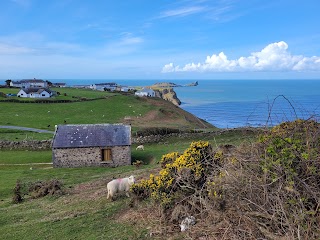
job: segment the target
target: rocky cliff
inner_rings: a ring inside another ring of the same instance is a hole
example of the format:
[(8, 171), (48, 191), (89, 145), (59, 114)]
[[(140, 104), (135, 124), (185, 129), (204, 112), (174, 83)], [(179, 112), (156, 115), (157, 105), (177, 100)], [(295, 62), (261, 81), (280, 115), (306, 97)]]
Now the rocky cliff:
[(158, 97), (171, 102), (175, 105), (178, 106), (182, 103), (181, 102), (177, 96), (176, 92), (172, 89), (174, 88), (162, 88), (158, 89), (154, 89), (155, 92), (157, 97)]

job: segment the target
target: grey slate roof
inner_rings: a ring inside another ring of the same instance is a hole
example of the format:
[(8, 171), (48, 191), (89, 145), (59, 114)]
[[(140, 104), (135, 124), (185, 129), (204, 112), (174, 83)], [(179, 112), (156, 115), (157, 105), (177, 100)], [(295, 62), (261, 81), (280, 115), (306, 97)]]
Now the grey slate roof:
[(55, 148), (66, 148), (87, 147), (91, 147), (126, 146), (131, 145), (131, 125), (115, 124), (81, 124), (79, 125), (58, 125), (54, 137), (52, 147)]
[(25, 89), (21, 89), (27, 94), (32, 93), (37, 93), (39, 94), (43, 92), (44, 91), (49, 92), (47, 93), (52, 93), (52, 91), (50, 89), (46, 88), (23, 88)]

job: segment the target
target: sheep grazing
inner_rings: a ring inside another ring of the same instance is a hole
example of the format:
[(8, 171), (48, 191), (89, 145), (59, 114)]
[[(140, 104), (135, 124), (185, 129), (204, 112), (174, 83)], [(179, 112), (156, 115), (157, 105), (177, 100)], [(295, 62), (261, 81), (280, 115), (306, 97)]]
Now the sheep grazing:
[(142, 145), (140, 145), (136, 147), (136, 150), (144, 150), (144, 146)]
[(135, 183), (135, 177), (131, 175), (130, 177), (124, 178), (115, 179), (111, 181), (107, 184), (107, 189), (108, 193), (107, 195), (107, 199), (111, 198), (113, 200), (114, 195), (119, 192), (126, 192), (126, 196), (129, 197), (131, 196), (129, 194), (130, 186)]

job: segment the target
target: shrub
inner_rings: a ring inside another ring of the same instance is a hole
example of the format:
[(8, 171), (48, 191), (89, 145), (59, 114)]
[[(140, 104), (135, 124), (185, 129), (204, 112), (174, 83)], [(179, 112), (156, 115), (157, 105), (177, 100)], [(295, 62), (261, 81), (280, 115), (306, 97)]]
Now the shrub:
[(298, 120), (291, 122), (285, 122), (273, 128), (268, 132), (260, 137), (261, 149), (260, 153), (262, 158), (260, 165), (263, 172), (264, 190), (268, 197), (265, 203), (269, 207), (268, 212), (273, 216), (274, 222), (281, 226), (282, 230), (290, 230), (295, 238), (302, 236), (306, 239), (315, 234), (319, 236), (319, 229), (317, 229), (317, 216), (319, 219), (320, 193), (320, 124), (312, 120)]
[(219, 161), (219, 157), (212, 156), (212, 146), (207, 142), (200, 141), (191, 143), (190, 147), (184, 151), (183, 155), (180, 155), (176, 152), (164, 155), (161, 160), (162, 168), (157, 176), (151, 174), (148, 180), (143, 180), (139, 183), (132, 186), (132, 190), (139, 199), (149, 197), (153, 200), (161, 205), (165, 209), (171, 209), (177, 201), (181, 201), (181, 198), (189, 199), (185, 196), (197, 195), (201, 192), (206, 195), (205, 189), (208, 172), (212, 172)]
[(51, 196), (59, 196), (63, 194), (63, 185), (61, 181), (54, 179), (53, 180), (45, 181), (38, 181), (30, 184), (29, 189), (30, 190), (28, 190), (31, 197), (32, 198), (38, 198), (43, 197), (48, 195)]
[(165, 128), (151, 127), (152, 128), (147, 128), (137, 131), (136, 135), (137, 134), (139, 136), (159, 135), (165, 135), (173, 133), (180, 133), (180, 130), (178, 129), (169, 128)]
[(162, 210), (160, 215), (166, 223), (171, 222), (171, 225), (165, 224), (166, 228), (173, 225), (177, 227), (183, 218), (191, 215), (197, 218), (197, 228), (187, 233), (191, 239), (207, 238), (218, 239), (320, 239), (320, 229), (319, 225), (320, 209), (320, 124), (312, 120), (297, 120), (292, 122), (285, 122), (264, 132), (256, 143), (244, 143), (237, 147), (225, 145), (214, 151), (209, 143), (201, 141), (192, 143), (182, 154), (175, 152), (164, 155), (161, 160), (161, 170), (156, 174), (132, 186), (132, 190), (137, 199), (151, 199), (154, 203), (153, 207), (159, 206)]
[(13, 191), (13, 195), (12, 202), (16, 204), (19, 203), (21, 203), (23, 200), (22, 185), (20, 180), (17, 180), (16, 185)]

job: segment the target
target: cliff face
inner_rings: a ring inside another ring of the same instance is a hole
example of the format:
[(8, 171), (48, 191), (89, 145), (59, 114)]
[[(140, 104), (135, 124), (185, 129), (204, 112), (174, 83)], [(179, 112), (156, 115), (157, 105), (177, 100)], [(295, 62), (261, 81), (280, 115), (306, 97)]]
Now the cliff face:
[(161, 89), (157, 89), (155, 90), (156, 96), (165, 100), (172, 102), (174, 105), (178, 106), (182, 103), (181, 102), (178, 98), (175, 91), (174, 92), (173, 88), (165, 88)]

